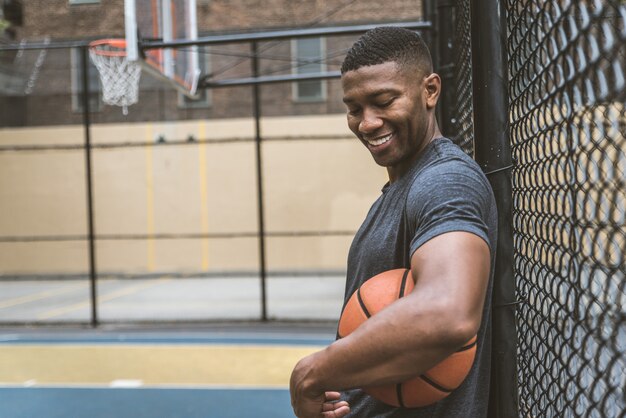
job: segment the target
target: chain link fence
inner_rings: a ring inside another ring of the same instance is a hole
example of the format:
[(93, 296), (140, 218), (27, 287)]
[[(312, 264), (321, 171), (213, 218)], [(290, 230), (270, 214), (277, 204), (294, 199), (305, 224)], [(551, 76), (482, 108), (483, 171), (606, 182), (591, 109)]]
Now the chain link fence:
[[(626, 343), (626, 177), (626, 3), (616, 1), (508, 1), (506, 7), (510, 138), (515, 166), (512, 173), (515, 280), (519, 302), (517, 312), (519, 417), (625, 417)], [(455, 132), (460, 145), (472, 142), (472, 107), (468, 19), (469, 1), (458, 1), (456, 13), (457, 42)]]
[[(0, 51), (0, 212), (6, 215), (0, 223), (0, 324), (92, 323), (205, 321), (275, 319), (332, 321), (338, 316), (343, 288), (344, 258), (353, 232), (352, 199), (363, 206), (375, 189), (356, 191), (347, 180), (329, 189), (329, 180), (318, 172), (330, 173), (338, 159), (350, 157), (357, 145), (345, 126), (338, 80), (319, 81), (321, 91), (329, 91), (329, 99), (292, 104), (292, 82), (261, 88), (263, 125), (262, 152), (263, 195), (258, 197), (254, 124), (251, 86), (204, 90), (198, 99), (189, 99), (145, 72), (140, 80), (140, 101), (124, 115), (119, 107), (103, 105), (100, 75), (83, 50), (86, 42), (76, 41), (75, 46), (32, 49)], [(251, 55), (248, 44), (200, 48), (203, 57), (226, 78), (248, 77)], [(289, 64), (290, 41), (261, 43), (260, 70), (266, 75)], [(266, 282), (261, 286), (258, 209), (264, 203)], [(324, 59), (329, 70), (336, 70), (340, 61), (332, 56), (355, 40), (333, 38)], [(84, 127), (83, 73), (87, 69), (90, 127)], [(365, 158), (344, 170), (345, 175), (355, 179), (351, 171), (370, 163)], [(90, 244), (94, 243), (94, 282), (90, 282)], [(297, 282), (301, 299), (291, 292)], [(331, 116), (326, 115), (314, 106), (328, 108)], [(90, 153), (92, 165), (86, 167), (86, 153)], [(87, 228), (92, 213), (93, 236)], [(231, 118), (221, 117), (232, 107)], [(290, 104), (294, 114), (284, 111)], [(315, 125), (325, 123), (327, 130)]]
[[(386, 180), (383, 169), (374, 170), (370, 159), (347, 128), (338, 72), (344, 53), (365, 29), (328, 28), (311, 42), (303, 43), (298, 30), (287, 30), (292, 39), (266, 39), (253, 50), (249, 41), (198, 46), (205, 67), (223, 86), (203, 90), (197, 99), (190, 99), (145, 72), (139, 81), (139, 101), (124, 114), (121, 108), (102, 104), (103, 83), (87, 52), (87, 40), (25, 42), (0, 49), (0, 212), (8, 215), (0, 219), (0, 324), (82, 323), (280, 320), (335, 321), (340, 311), (345, 277), (345, 258), (358, 223)], [(258, 77), (285, 76), (284, 82), (269, 85), (227, 84), (251, 78), (251, 61), (258, 63)], [(314, 62), (319, 64), (312, 70), (331, 74), (326, 78), (290, 81), (291, 71)], [(428, 32), (429, 23), (419, 21), (405, 24)]]
[[(512, 171), (514, 263), (517, 297), (518, 374), (520, 417), (626, 417), (626, 261), (626, 13), (626, 3), (606, 0), (521, 1), (503, 0), (507, 16), (507, 42), (510, 139), (516, 164)], [(208, 131), (202, 122), (175, 128), (173, 122), (223, 117), (220, 101), (232, 98), (238, 117), (250, 117), (250, 92), (244, 88), (214, 90), (194, 103), (144, 77), (140, 91), (149, 106), (133, 108), (132, 121), (145, 123), (131, 132), (99, 132), (122, 120), (119, 110), (101, 107), (97, 74), (91, 67), (89, 80), (93, 127), (96, 179), (115, 179), (114, 173), (133, 172), (133, 176), (117, 180), (128, 193), (116, 197), (105, 182), (96, 183), (100, 270), (144, 272), (141, 264), (120, 265), (121, 256), (137, 251), (145, 265), (156, 263), (155, 272), (171, 268), (178, 259), (194, 254), (193, 264), (225, 271), (232, 265), (215, 265), (214, 260), (226, 260), (225, 253), (241, 255), (250, 271), (256, 269), (254, 174), (249, 168), (244, 175), (224, 157), (226, 146), (244, 160), (238, 167), (253, 167), (253, 133), (249, 125), (236, 137), (229, 133), (230, 125), (220, 125), (220, 131)], [(40, 191), (42, 200), (3, 199), (7, 213), (22, 214), (29, 220), (28, 230), (6, 217), (1, 244), (5, 270), (15, 256), (6, 256), (17, 247), (28, 255), (52, 254), (36, 265), (48, 271), (65, 259), (85, 260), (85, 215), (81, 209), (67, 214), (52, 204), (60, 198), (76, 203), (71, 207), (84, 208), (83, 131), (62, 126), (82, 124), (79, 50), (20, 51), (0, 63), (9, 67), (2, 89), (11, 100), (3, 104), (4, 127), (33, 126), (31, 138), (15, 135), (3, 143), (4, 193), (9, 193), (12, 185), (25, 183)], [(292, 259), (288, 265), (278, 264), (295, 240), (311, 242), (327, 269), (335, 268), (335, 256), (327, 251), (331, 239), (344, 246), (352, 229), (352, 213), (342, 214), (330, 225), (308, 223), (306, 230), (282, 215), (295, 207), (304, 209), (310, 206), (305, 198), (298, 207), (292, 195), (286, 205), (267, 187), (269, 270), (308, 271), (313, 263), (308, 259)], [(471, 6), (470, 0), (456, 0), (454, 22), (454, 97), (450, 136), (470, 155), (474, 154), (474, 129)], [(281, 157), (288, 146), (296, 156), (310, 156), (309, 145), (317, 148), (346, 141), (345, 153), (351, 155), (347, 137), (331, 134), (323, 137), (264, 136), (264, 155), (276, 170), (265, 172), (267, 184), (280, 186), (285, 172), (308, 174), (325, 167), (314, 158), (310, 168), (297, 159)], [(238, 56), (247, 52), (223, 47), (207, 55), (206, 67), (229, 68), (229, 77), (240, 77), (241, 68), (218, 63), (225, 56)], [(285, 108), (269, 106), (280, 92), (288, 98), (291, 86), (264, 90), (264, 116), (285, 116)], [(316, 214), (350, 206), (343, 199), (356, 193), (352, 190), (335, 190), (327, 205), (314, 208)], [(220, 187), (246, 191), (247, 200), (237, 197), (241, 210), (219, 204)], [(210, 171), (221, 167), (237, 171), (235, 178), (245, 180), (246, 189), (235, 184), (203, 184), (204, 180), (230, 178), (229, 171)], [(301, 102), (302, 114), (341, 111), (340, 101), (325, 110)], [(218, 235), (209, 235), (203, 214), (210, 213), (218, 227)], [(115, 288), (108, 297), (101, 287), (104, 302), (110, 303), (128, 295)], [(181, 182), (172, 168), (195, 170), (188, 175), (195, 181)], [(231, 219), (236, 212), (246, 222), (217, 222), (218, 216)], [(86, 265), (81, 261), (72, 272), (83, 278)], [(369, 201), (367, 190), (358, 190), (357, 202)], [(181, 306), (170, 296), (158, 306)], [(274, 55), (260, 68), (273, 72)], [(189, 183), (188, 194), (169, 192)], [(58, 239), (60, 220), (67, 221), (62, 239)], [(11, 95), (16, 85), (25, 92), (15, 99)], [(120, 306), (133, 306), (137, 300), (121, 300)], [(145, 208), (129, 217), (128, 207)], [(154, 166), (168, 175), (154, 178)], [(172, 249), (184, 246), (190, 250), (181, 255)], [(200, 232), (187, 224), (189, 219), (202, 227)], [(291, 46), (286, 44), (276, 48), (286, 54)], [(126, 204), (109, 207), (105, 203), (122, 201)], [(286, 301), (292, 296), (269, 292)], [(61, 186), (57, 189), (45, 187), (47, 181)], [(26, 301), (22, 294), (16, 294), (13, 301)], [(36, 127), (56, 125), (42, 133)], [(76, 290), (86, 299), (87, 287)], [(175, 224), (158, 223), (167, 216)], [(305, 192), (319, 196), (312, 185)], [(340, 88), (335, 82), (329, 87), (336, 93)], [(171, 318), (180, 318), (180, 311), (173, 311)], [(213, 190), (210, 200), (202, 190)], [(330, 42), (339, 54), (338, 42)], [(78, 319), (88, 318), (86, 309)], [(201, 254), (214, 254), (205, 261)], [(132, 232), (120, 237), (120, 230)], [(223, 244), (237, 240), (230, 248)], [(242, 261), (232, 261), (241, 269)]]
[(519, 297), (525, 300), (518, 310), (518, 349), (521, 410), (524, 415), (608, 417), (626, 416), (624, 396), (626, 361), (626, 307), (624, 254), (626, 250), (625, 212), (626, 208), (626, 125), (624, 77), (626, 70), (626, 4), (606, 1), (553, 2), (535, 1), (520, 7), (519, 2), (508, 3), (508, 40), (511, 137), (514, 156), (519, 165), (513, 172), (515, 269)]
[(453, 137), (456, 143), (467, 153), (472, 156), (474, 155), (473, 143), (474, 139), (473, 131), (472, 76), (470, 8), (469, 1), (459, 1), (457, 5), (454, 28), (454, 37), (455, 51), (454, 58), (455, 62), (454, 69), (454, 90), (455, 88), (453, 115), (452, 119)]

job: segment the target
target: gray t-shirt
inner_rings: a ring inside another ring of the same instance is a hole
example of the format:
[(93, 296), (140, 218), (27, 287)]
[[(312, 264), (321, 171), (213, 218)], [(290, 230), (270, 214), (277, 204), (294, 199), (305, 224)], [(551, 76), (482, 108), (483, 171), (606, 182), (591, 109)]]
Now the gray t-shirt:
[(497, 211), (491, 187), (478, 165), (457, 146), (446, 138), (438, 138), (428, 144), (422, 155), (409, 172), (395, 182), (385, 185), (380, 196), (373, 205), (353, 241), (348, 258), (346, 290), (344, 303), (365, 280), (381, 272), (397, 268), (410, 268), (411, 257), (418, 248), (429, 240), (446, 232), (463, 231), (475, 234), (487, 242), (491, 251), (491, 272), (478, 339), (475, 361), (469, 374), (461, 386), (444, 399), (432, 405), (420, 408), (395, 408), (384, 404), (358, 390), (346, 391), (343, 396), (351, 405), (351, 417), (403, 417), (479, 418), (487, 416), (490, 368), (490, 325), (491, 295), (497, 234)]

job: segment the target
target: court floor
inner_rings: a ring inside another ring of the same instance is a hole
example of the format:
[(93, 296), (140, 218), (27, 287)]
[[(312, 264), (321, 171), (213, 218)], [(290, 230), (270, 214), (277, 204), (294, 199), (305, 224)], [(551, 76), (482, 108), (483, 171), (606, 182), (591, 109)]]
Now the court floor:
[(180, 328), (110, 328), (96, 329), (64, 328), (0, 328), (0, 418), (63, 417), (92, 418), (115, 417), (152, 417), (271, 418), (293, 417), (288, 394), (288, 380), (292, 368), (301, 357), (324, 347), (334, 339), (335, 325), (331, 323), (304, 323), (298, 324), (253, 323), (216, 325), (210, 327)]
[[(159, 277), (142, 279), (99, 278), (96, 285), (98, 319), (103, 322), (123, 322), (247, 320), (259, 319), (261, 311), (261, 287), (259, 278), (246, 276), (181, 278), (164, 275)], [(91, 316), (90, 284), (88, 279), (64, 280), (0, 280), (0, 327), (4, 324), (29, 324), (81, 322), (89, 324)], [(312, 275), (267, 277), (267, 314), (269, 318), (296, 320), (335, 320), (339, 315), (341, 307), (345, 282), (344, 275)]]

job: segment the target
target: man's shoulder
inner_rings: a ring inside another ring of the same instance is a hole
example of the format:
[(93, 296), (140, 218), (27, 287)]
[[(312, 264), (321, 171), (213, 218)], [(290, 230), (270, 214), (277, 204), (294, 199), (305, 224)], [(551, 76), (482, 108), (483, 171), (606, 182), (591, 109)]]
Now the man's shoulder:
[(431, 156), (429, 162), (430, 162), (429, 167), (443, 165), (448, 165), (452, 168), (457, 167), (460, 169), (464, 167), (474, 169), (479, 168), (473, 158), (466, 153), (456, 144), (448, 138), (440, 138), (434, 141)]
[(477, 163), (457, 145), (447, 138), (441, 138), (434, 141), (432, 145), (428, 150), (417, 168), (412, 174), (411, 187), (429, 185), (435, 187), (445, 181), (450, 179), (455, 176), (470, 176), (485, 179), (482, 171)]
[(463, 200), (480, 202), (481, 206), (490, 207), (493, 201), (491, 186), (486, 176), (478, 164), (467, 154), (448, 139), (437, 141), (432, 150), (432, 155), (414, 175), (410, 182), (407, 192), (407, 202), (411, 202), (412, 206), (418, 207), (429, 202), (459, 201)]

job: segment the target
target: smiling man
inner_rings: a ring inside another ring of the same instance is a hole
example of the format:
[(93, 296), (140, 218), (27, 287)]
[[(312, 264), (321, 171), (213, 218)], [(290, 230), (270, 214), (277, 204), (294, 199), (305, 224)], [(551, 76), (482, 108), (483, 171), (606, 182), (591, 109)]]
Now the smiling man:
[[(441, 78), (433, 72), (429, 50), (419, 35), (409, 30), (387, 27), (366, 32), (349, 50), (342, 67), (342, 83), (349, 127), (379, 165), (386, 167), (389, 178), (356, 235), (349, 251), (345, 300), (366, 280), (381, 272), (398, 268), (410, 268), (415, 284), (413, 291), (369, 319), (350, 335), (303, 359), (296, 365), (291, 378), (292, 404), (297, 417), (413, 417), (478, 418), (486, 416), (489, 390), (491, 289), (496, 243), (497, 213), (490, 185), (476, 163), (439, 131), (435, 111), (441, 88)], [(443, 400), (428, 406), (413, 409), (389, 406), (365, 394), (360, 388), (400, 382), (423, 373), (460, 348), (474, 335), (478, 336), (475, 362), (463, 384)]]

